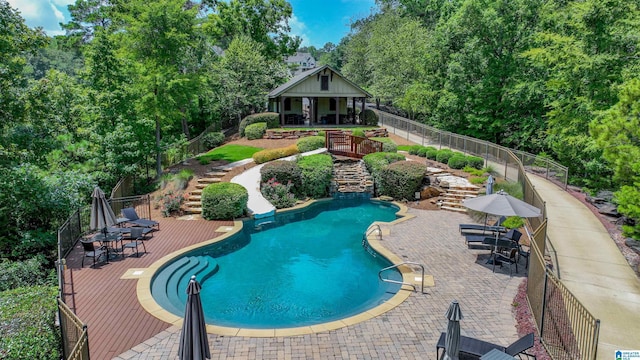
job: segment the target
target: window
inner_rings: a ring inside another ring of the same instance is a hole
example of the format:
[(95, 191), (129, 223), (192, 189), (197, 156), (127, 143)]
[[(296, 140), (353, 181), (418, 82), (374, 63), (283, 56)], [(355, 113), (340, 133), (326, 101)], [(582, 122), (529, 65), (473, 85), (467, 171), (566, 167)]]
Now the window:
[(286, 111), (290, 111), (291, 109), (291, 98), (285, 98), (284, 103), (284, 110)]
[(329, 77), (327, 76), (321, 76), (321, 90), (324, 91), (328, 91), (329, 89)]
[(329, 101), (329, 110), (331, 111), (335, 111), (336, 109), (336, 100), (334, 98), (330, 98)]

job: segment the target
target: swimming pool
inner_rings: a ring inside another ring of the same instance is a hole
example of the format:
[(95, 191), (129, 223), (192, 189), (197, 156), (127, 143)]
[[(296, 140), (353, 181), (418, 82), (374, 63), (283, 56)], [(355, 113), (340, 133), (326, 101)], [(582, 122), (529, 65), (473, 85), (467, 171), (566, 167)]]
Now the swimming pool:
[[(152, 279), (151, 292), (156, 302), (175, 315), (182, 316), (186, 299), (185, 289), (190, 276), (195, 274), (202, 283), (202, 300), (207, 323), (223, 326), (260, 329), (297, 327), (318, 324), (348, 317), (373, 308), (393, 296), (399, 289), (399, 285), (380, 281), (377, 272), (391, 264), (386, 258), (368, 253), (361, 244), (363, 234), (373, 221), (395, 221), (398, 207), (384, 202), (356, 200), (333, 200), (318, 202), (302, 210), (279, 214), (269, 221), (245, 221), (241, 232), (226, 239), (186, 253), (161, 267)], [(385, 272), (386, 279), (401, 280), (401, 275), (398, 271)]]

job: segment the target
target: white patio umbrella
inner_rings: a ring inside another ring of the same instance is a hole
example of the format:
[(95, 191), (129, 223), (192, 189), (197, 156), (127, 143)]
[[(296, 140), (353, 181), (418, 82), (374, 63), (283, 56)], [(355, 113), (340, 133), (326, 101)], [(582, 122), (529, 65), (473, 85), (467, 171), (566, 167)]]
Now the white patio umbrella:
[(183, 324), (180, 337), (178, 354), (180, 360), (197, 360), (210, 359), (211, 357), (207, 336), (205, 320), (200, 296), (201, 286), (195, 276), (192, 276), (187, 288), (188, 299), (187, 300)]
[(446, 360), (459, 360), (460, 338), (460, 322), (463, 318), (463, 316), (458, 303), (457, 300), (453, 300), (450, 305), (445, 315), (448, 320), (445, 341), (445, 351), (443, 359)]
[(103, 191), (96, 185), (92, 194), (92, 201), (90, 223), (90, 228), (94, 230), (99, 229), (104, 232), (106, 232), (107, 227), (112, 226), (117, 223), (116, 217), (107, 200)]

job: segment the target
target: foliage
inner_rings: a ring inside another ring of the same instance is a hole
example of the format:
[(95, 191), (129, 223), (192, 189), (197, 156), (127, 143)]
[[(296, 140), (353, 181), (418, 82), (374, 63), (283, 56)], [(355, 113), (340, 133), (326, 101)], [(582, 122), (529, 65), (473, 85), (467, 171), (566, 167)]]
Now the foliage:
[(303, 153), (311, 151), (325, 147), (325, 138), (322, 136), (308, 136), (299, 139), (296, 141), (296, 145), (300, 152)]
[(245, 128), (251, 124), (260, 123), (266, 123), (268, 129), (276, 128), (280, 127), (280, 116), (278, 113), (268, 112), (253, 114), (247, 116), (240, 122), (239, 129), (240, 136), (245, 136)]
[(41, 255), (37, 255), (32, 258), (21, 261), (10, 261), (4, 260), (0, 261), (0, 292), (21, 287), (41, 285), (55, 285), (55, 271), (48, 269), (49, 263), (45, 257)]
[(273, 149), (268, 149), (257, 152), (252, 156), (256, 164), (261, 164), (270, 161), (297, 154), (300, 152), (295, 144), (289, 146), (281, 148)]
[(181, 210), (181, 206), (184, 199), (183, 192), (179, 191), (168, 191), (162, 195), (161, 201), (161, 213), (163, 217), (169, 217), (178, 214)]
[(397, 153), (376, 152), (371, 154), (366, 155), (362, 158), (367, 169), (374, 179), (374, 183), (376, 187), (380, 187), (381, 175), (383, 169), (390, 164), (399, 161), (405, 160), (405, 156), (401, 154)]
[(377, 126), (379, 121), (377, 115), (374, 111), (370, 109), (366, 109), (362, 114), (363, 120), (362, 118), (362, 122), (364, 125), (371, 126)]
[(203, 189), (201, 201), (202, 203), (202, 217), (208, 220), (230, 220), (244, 215), (247, 211), (248, 193), (247, 189), (238, 184), (225, 182), (211, 184)]
[(57, 286), (32, 286), (30, 287), (21, 287), (11, 290), (0, 292), (0, 343), (0, 358), (10, 360), (28, 359), (59, 360), (62, 355), (59, 331), (55, 326), (56, 302)]
[(469, 182), (472, 184), (476, 185), (480, 185), (487, 181), (488, 177), (480, 176), (472, 176), (469, 178)]
[(498, 192), (500, 190), (504, 191), (510, 195), (521, 200), (525, 199), (524, 198), (524, 194), (523, 189), (521, 184), (517, 182), (503, 181), (499, 181), (494, 184), (494, 192)]
[(408, 151), (409, 154), (414, 155), (418, 155), (419, 151), (424, 148), (426, 152), (426, 148), (424, 146), (420, 145), (405, 145), (403, 146), (399, 146), (398, 149)]
[(430, 160), (436, 160), (439, 152), (440, 151), (434, 148), (427, 148), (425, 153), (425, 157)]
[(356, 128), (352, 130), (351, 134), (354, 136), (362, 137), (366, 137), (365, 132), (363, 129), (359, 128)]
[(407, 199), (409, 200), (414, 198), (414, 192), (419, 191), (427, 168), (425, 164), (421, 164), (414, 161), (399, 161), (391, 164), (381, 170), (380, 179), (380, 186), (377, 190), (379, 195), (386, 195), (398, 200)]
[(256, 123), (249, 125), (245, 128), (245, 134), (248, 140), (254, 140), (263, 138), (264, 135), (267, 128), (267, 124), (265, 123), (259, 122), (261, 123)]
[(225, 137), (224, 133), (220, 132), (209, 132), (203, 136), (202, 141), (206, 149), (213, 149), (223, 144), (225, 140)]
[(450, 168), (455, 169), (460, 169), (465, 168), (463, 167), (467, 165), (467, 158), (465, 155), (456, 152), (448, 159), (447, 163)]
[(256, 153), (262, 150), (262, 148), (241, 145), (231, 144), (227, 144), (212, 150), (203, 155), (198, 156), (196, 159), (202, 163), (203, 162), (208, 163), (212, 161), (218, 160), (222, 160), (226, 161), (230, 163), (250, 158)]
[(178, 189), (183, 190), (187, 188), (188, 184), (188, 182), (192, 179), (194, 175), (194, 171), (191, 169), (182, 169), (175, 175), (176, 189)]
[(260, 169), (261, 183), (266, 183), (272, 179), (281, 184), (290, 184), (290, 189), (297, 195), (302, 195), (302, 173), (296, 161), (276, 160), (278, 161), (273, 161), (266, 164)]
[(464, 173), (465, 172), (468, 173), (473, 176), (481, 176), (488, 172), (484, 169), (478, 169), (468, 165), (463, 168)]
[(286, 184), (280, 183), (273, 178), (264, 183), (263, 183), (261, 187), (261, 191), (264, 197), (273, 205), (278, 209), (291, 207), (291, 206), (295, 205), (296, 201), (295, 195), (291, 192), (293, 185), (290, 181)]
[(450, 158), (455, 154), (452, 150), (448, 149), (442, 149), (437, 152), (435, 160), (440, 163), (447, 164)]
[(508, 229), (516, 229), (520, 228), (525, 225), (523, 224), (525, 223), (523, 218), (516, 216), (509, 216), (501, 225)]
[(480, 157), (474, 156), (467, 156), (466, 159), (466, 166), (468, 166), (477, 169), (482, 169), (484, 165), (484, 159)]
[(328, 196), (332, 178), (333, 162), (332, 157), (327, 154), (316, 154), (300, 157), (297, 162), (301, 172), (302, 194), (315, 199), (322, 198)]
[(391, 153), (397, 152), (398, 148), (397, 144), (391, 139), (387, 137), (378, 137), (376, 138), (371, 138), (371, 140), (373, 140), (384, 143), (383, 144), (383, 150), (381, 151)]

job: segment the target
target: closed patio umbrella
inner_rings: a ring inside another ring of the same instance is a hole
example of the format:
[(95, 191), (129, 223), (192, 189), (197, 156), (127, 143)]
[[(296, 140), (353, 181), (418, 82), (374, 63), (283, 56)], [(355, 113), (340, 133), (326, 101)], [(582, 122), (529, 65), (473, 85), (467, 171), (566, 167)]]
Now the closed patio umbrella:
[(90, 222), (90, 228), (94, 230), (99, 229), (106, 233), (107, 227), (112, 226), (116, 223), (116, 217), (107, 200), (103, 191), (96, 185), (92, 194), (92, 202)]
[(460, 320), (464, 319), (457, 300), (453, 300), (448, 309), (445, 315), (448, 320), (445, 341), (445, 351), (443, 359), (446, 360), (459, 360), (460, 338)]
[(487, 180), (486, 191), (486, 195), (491, 195), (493, 192), (494, 178), (491, 176), (493, 175), (489, 175)]
[(182, 329), (180, 338), (178, 355), (180, 360), (199, 360), (211, 358), (209, 344), (208, 344), (206, 328), (203, 310), (200, 296), (201, 286), (197, 281), (195, 276), (192, 276), (187, 288), (188, 295)]

